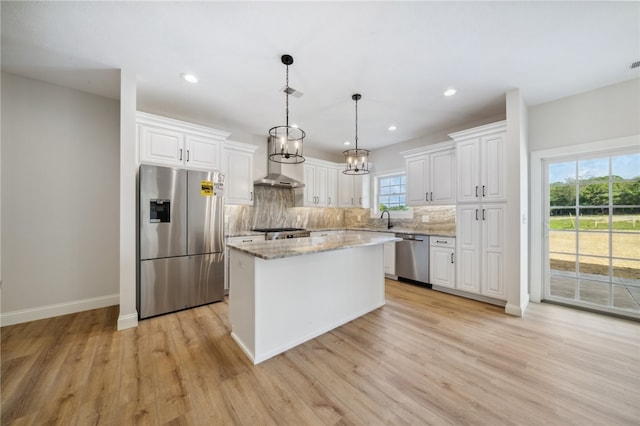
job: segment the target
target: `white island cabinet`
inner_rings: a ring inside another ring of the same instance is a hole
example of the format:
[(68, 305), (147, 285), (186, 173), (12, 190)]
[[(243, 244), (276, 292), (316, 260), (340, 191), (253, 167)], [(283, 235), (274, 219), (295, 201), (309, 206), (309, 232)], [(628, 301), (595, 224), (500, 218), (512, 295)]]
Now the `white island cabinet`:
[(255, 365), (261, 362), (376, 309), (385, 304), (385, 291), (383, 261), (383, 244), (398, 240), (394, 237), (385, 238), (362, 235), (337, 235), (318, 239), (304, 238), (246, 243), (230, 243), (230, 273), (229, 314), (232, 330), (231, 335)]

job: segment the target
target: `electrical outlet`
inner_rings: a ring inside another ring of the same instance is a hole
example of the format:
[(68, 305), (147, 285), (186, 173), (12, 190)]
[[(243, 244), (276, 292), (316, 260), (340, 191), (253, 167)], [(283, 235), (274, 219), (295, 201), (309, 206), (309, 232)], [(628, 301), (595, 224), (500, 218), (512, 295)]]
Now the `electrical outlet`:
[(300, 215), (297, 215), (297, 220), (299, 223), (301, 219)]
[(336, 215), (336, 220), (340, 220), (340, 215)]
[(359, 214), (357, 217), (357, 221), (361, 221), (361, 217)]
[(429, 223), (429, 216), (427, 215), (422, 215), (421, 220), (424, 223)]

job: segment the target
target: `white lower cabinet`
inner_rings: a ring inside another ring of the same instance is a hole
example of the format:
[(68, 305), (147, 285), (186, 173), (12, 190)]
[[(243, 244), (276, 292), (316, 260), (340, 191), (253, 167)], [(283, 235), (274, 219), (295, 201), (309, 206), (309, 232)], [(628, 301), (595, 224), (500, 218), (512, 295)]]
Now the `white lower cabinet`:
[(450, 288), (455, 288), (455, 238), (443, 237), (436, 237), (432, 236), (430, 239), (430, 283), (433, 285)]
[(504, 225), (505, 204), (482, 204), (458, 205), (456, 241), (457, 256), (456, 289), (478, 294), (496, 299), (506, 300), (504, 277)]
[[(252, 236), (244, 236), (230, 237), (226, 237), (225, 242), (230, 243), (262, 241), (265, 239), (264, 235), (254, 235)], [(224, 284), (225, 294), (228, 294), (229, 288), (229, 275), (230, 271), (229, 264), (229, 250), (225, 245), (225, 251), (224, 253), (225, 257), (225, 261), (224, 265), (225, 269), (224, 274)]]

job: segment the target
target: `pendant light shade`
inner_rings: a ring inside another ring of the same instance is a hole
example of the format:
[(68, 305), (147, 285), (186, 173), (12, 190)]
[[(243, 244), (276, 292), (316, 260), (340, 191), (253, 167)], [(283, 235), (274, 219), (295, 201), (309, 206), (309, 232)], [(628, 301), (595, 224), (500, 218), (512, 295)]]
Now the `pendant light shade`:
[(289, 55), (283, 55), (281, 58), (282, 63), (286, 66), (286, 85), (284, 90), (286, 99), (286, 124), (283, 126), (278, 126), (272, 127), (269, 131), (269, 137), (271, 138), (270, 151), (268, 156), (270, 161), (281, 163), (295, 164), (304, 162), (303, 151), (303, 141), (306, 135), (302, 129), (295, 127), (289, 125), (289, 94), (291, 91), (289, 87), (289, 65), (293, 64), (293, 58)]
[(358, 102), (361, 98), (361, 94), (355, 94), (351, 96), (355, 103), (355, 149), (350, 149), (343, 151), (345, 158), (345, 168), (342, 173), (349, 175), (360, 175), (369, 174), (369, 150), (358, 148)]

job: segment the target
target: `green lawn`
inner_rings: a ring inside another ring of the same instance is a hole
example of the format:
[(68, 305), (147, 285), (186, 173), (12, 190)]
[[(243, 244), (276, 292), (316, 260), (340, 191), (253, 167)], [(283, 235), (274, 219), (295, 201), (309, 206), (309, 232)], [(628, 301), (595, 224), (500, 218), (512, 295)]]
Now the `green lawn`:
[[(624, 231), (640, 231), (640, 215), (621, 215), (619, 216), (613, 215), (613, 230)], [(601, 216), (579, 216), (579, 224), (580, 230), (609, 230), (609, 217), (605, 215)], [(557, 230), (567, 230), (576, 229), (576, 217), (572, 216), (556, 216), (550, 218), (550, 229)]]

